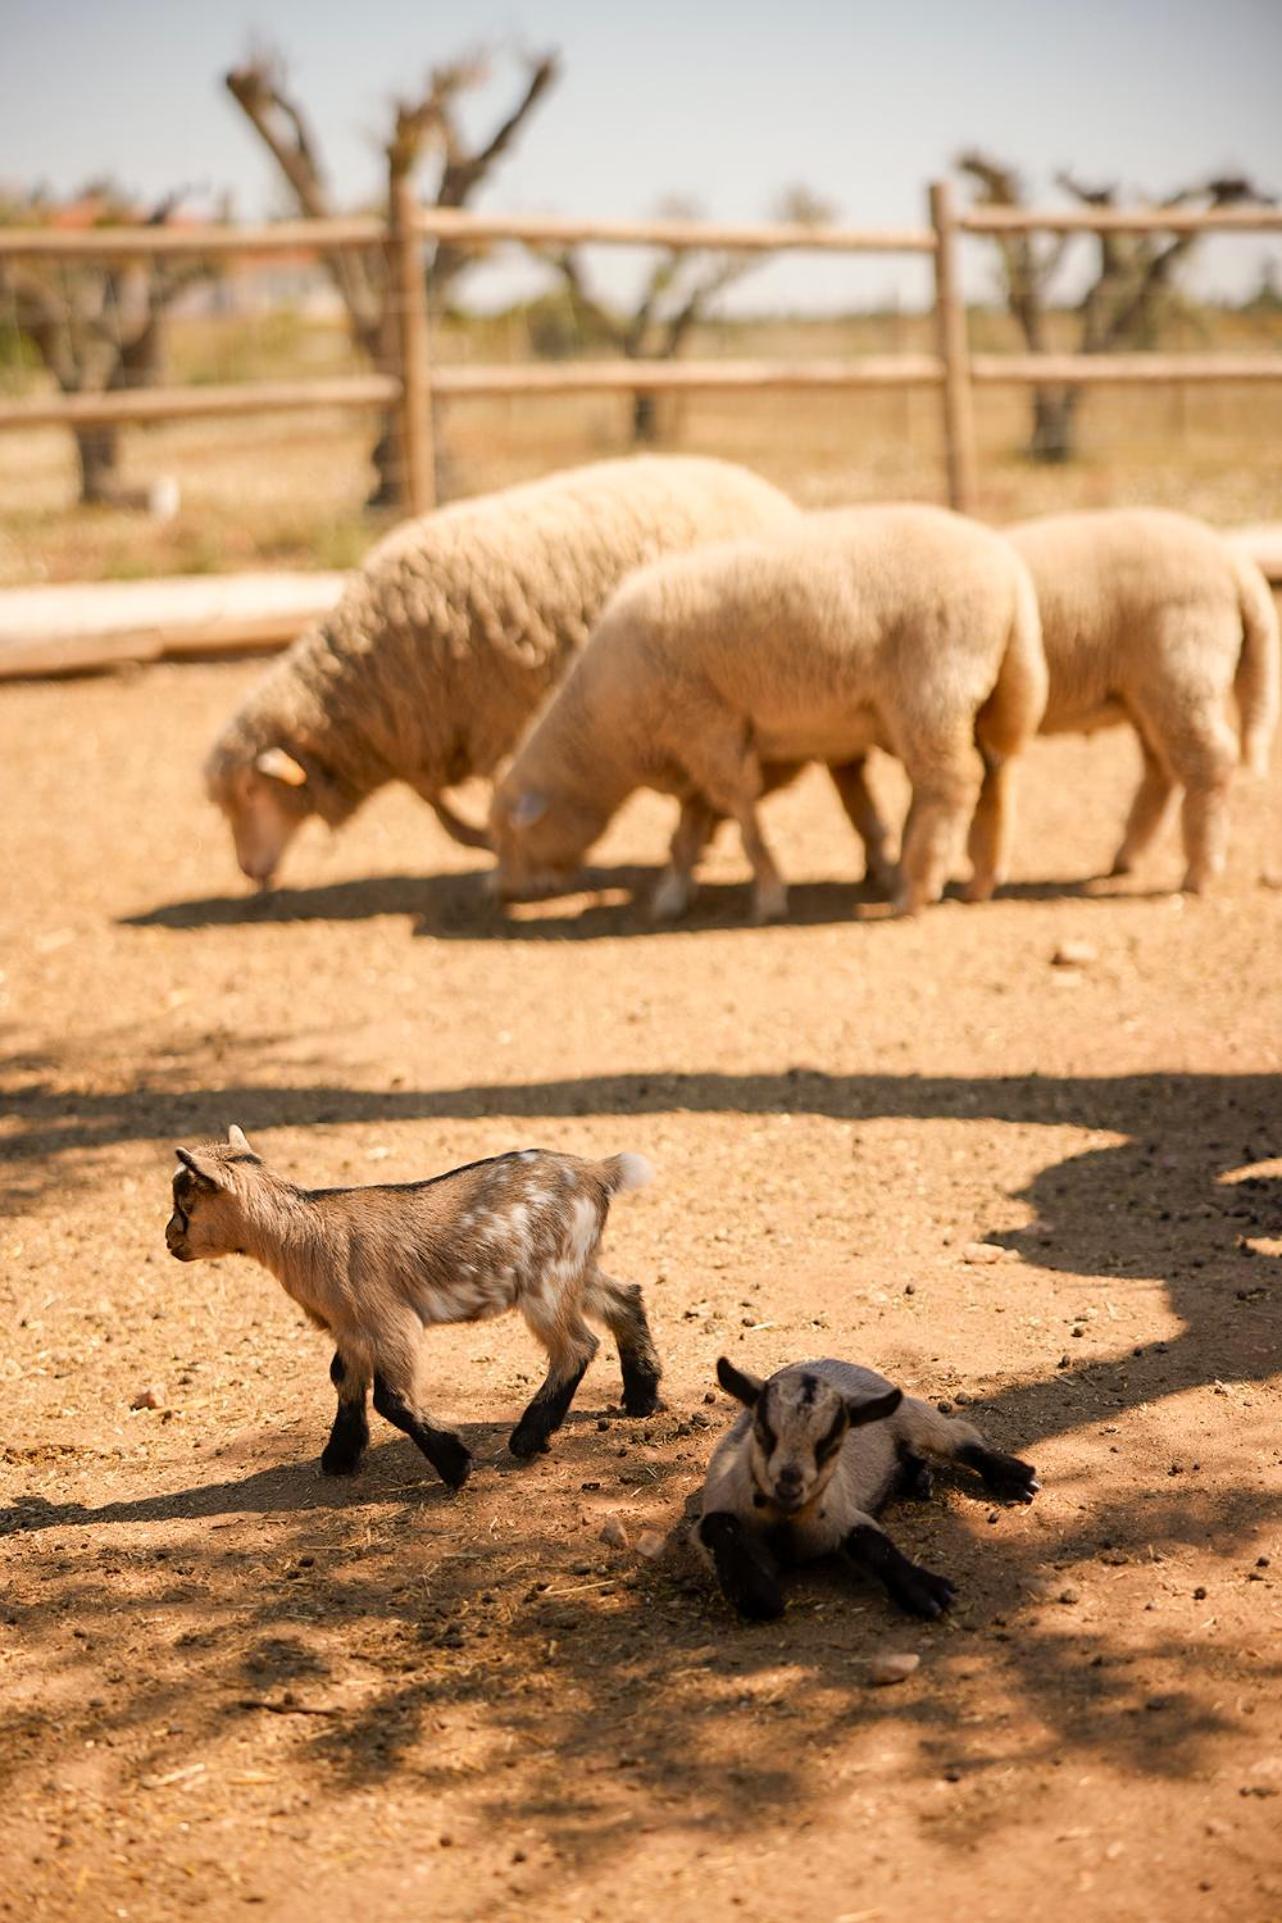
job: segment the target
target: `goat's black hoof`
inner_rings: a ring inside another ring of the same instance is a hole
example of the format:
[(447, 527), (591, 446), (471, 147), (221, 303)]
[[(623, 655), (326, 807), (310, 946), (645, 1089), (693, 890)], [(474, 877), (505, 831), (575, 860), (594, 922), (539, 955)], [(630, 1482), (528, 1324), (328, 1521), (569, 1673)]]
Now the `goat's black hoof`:
[(947, 1579), (915, 1565), (895, 1586), (893, 1593), (895, 1601), (905, 1612), (926, 1620), (936, 1620), (951, 1606), (956, 1596), (955, 1586)]
[(459, 1439), (451, 1437), (443, 1440), (438, 1438), (434, 1446), (433, 1464), (444, 1483), (453, 1491), (459, 1491), (468, 1479), (473, 1463), (472, 1453)]
[(994, 1498), (1008, 1503), (1030, 1504), (1040, 1487), (1034, 1466), (1020, 1459), (996, 1454), (989, 1459), (981, 1473), (986, 1488)]
[(354, 1476), (360, 1468), (361, 1454), (347, 1451), (333, 1451), (328, 1447), (323, 1451), (320, 1461), (321, 1472), (325, 1477), (337, 1478)]
[(524, 1424), (519, 1424), (509, 1437), (508, 1446), (510, 1453), (519, 1460), (526, 1461), (531, 1460), (540, 1453), (549, 1453), (550, 1445), (546, 1433), (534, 1428), (526, 1429)]
[(627, 1416), (637, 1418), (649, 1417), (664, 1410), (665, 1406), (659, 1393), (657, 1379), (654, 1383), (625, 1386), (622, 1398), (622, 1407)]

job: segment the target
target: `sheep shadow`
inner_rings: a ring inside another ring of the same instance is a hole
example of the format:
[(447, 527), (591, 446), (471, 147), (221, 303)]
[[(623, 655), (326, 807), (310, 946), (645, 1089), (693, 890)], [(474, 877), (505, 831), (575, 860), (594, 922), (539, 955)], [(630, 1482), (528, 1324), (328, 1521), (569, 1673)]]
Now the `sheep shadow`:
[[(505, 908), (489, 894), (485, 869), (423, 875), (391, 874), (302, 887), (278, 887), (258, 893), (216, 895), (163, 904), (118, 918), (120, 926), (188, 932), (205, 929), (397, 918), (409, 922), (413, 937), (454, 941), (540, 942), (648, 936), (658, 938), (711, 930), (741, 929), (753, 933), (750, 881), (703, 881), (688, 911), (677, 921), (654, 921), (648, 905), (662, 870), (657, 867), (630, 864), (591, 870), (580, 887), (566, 895)], [(870, 881), (828, 879), (791, 884), (786, 926), (817, 927), (853, 920), (876, 922), (890, 916), (888, 900)], [(1165, 899), (1172, 890), (1092, 876), (1010, 882), (997, 890), (996, 902), (1097, 901), (1114, 906)], [(946, 903), (961, 902), (961, 884), (953, 883), (945, 894)]]

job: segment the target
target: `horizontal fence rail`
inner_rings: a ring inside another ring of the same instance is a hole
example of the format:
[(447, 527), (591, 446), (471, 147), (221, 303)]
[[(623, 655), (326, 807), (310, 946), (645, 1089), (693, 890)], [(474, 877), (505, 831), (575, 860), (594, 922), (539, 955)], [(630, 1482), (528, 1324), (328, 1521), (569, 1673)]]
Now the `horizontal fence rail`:
[[(616, 221), (529, 214), (490, 215), (418, 205), (407, 182), (398, 185), (388, 215), (286, 221), (247, 227), (154, 225), (66, 230), (0, 227), (0, 260), (135, 262), (150, 257), (223, 258), (377, 250), (385, 254), (393, 299), (380, 370), (363, 375), (222, 385), (64, 392), (0, 402), (0, 432), (59, 425), (70, 429), (282, 411), (381, 409), (396, 432), (410, 511), (433, 506), (433, 415), (435, 403), (480, 398), (599, 393), (757, 392), (931, 388), (940, 392), (948, 499), (959, 509), (972, 510), (977, 494), (974, 389), (1001, 385), (1095, 386), (1256, 382), (1282, 380), (1282, 354), (1044, 353), (972, 354), (958, 269), (959, 244), (968, 237), (998, 238), (1013, 233), (1282, 232), (1282, 207), (1242, 206), (1199, 211), (1178, 207), (1029, 209), (980, 207), (960, 211), (950, 183), (934, 183), (929, 194), (929, 225), (880, 229), (797, 223), (720, 224), (682, 219)], [(795, 361), (614, 359), (475, 365), (434, 364), (430, 356), (425, 249), (431, 241), (482, 248), (506, 240), (532, 249), (583, 244), (726, 252), (915, 253), (932, 258), (937, 351)]]

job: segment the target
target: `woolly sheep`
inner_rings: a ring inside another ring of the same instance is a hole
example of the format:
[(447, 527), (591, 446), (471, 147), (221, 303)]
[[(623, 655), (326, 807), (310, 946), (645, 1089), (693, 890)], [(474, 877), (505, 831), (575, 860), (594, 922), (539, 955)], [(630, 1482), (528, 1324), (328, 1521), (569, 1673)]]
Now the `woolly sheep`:
[(715, 1449), (698, 1503), (697, 1540), (713, 1560), (722, 1591), (739, 1614), (756, 1619), (776, 1619), (785, 1608), (780, 1569), (833, 1554), (878, 1578), (901, 1610), (926, 1618), (936, 1617), (953, 1602), (955, 1591), (951, 1581), (914, 1564), (899, 1551), (874, 1519), (891, 1496), (927, 1497), (932, 1489), (927, 1454), (975, 1470), (989, 1496), (1008, 1502), (1030, 1503), (1039, 1486), (1032, 1465), (989, 1448), (977, 1428), (912, 1397), (869, 1368), (830, 1358), (787, 1366), (764, 1381), (722, 1358), (716, 1364), (721, 1385), (745, 1410)]
[(940, 897), (957, 832), (974, 811), (984, 769), (993, 775), (971, 829), (972, 895), (987, 895), (1005, 869), (1012, 758), (1034, 732), (1046, 697), (1035, 597), (1027, 572), (1006, 541), (958, 515), (917, 505), (820, 512), (772, 532), (657, 563), (625, 583), (496, 790), (491, 819), (500, 894), (512, 899), (567, 886), (589, 847), (627, 796), (640, 785), (675, 794), (684, 804), (655, 912), (679, 913), (690, 897), (695, 862), (718, 815), (735, 818), (754, 874), (757, 919), (781, 916), (787, 895), (758, 823), (758, 799), (800, 761), (821, 759), (833, 769), (850, 817), (877, 858), (886, 836), (863, 782), (858, 759), (874, 744), (899, 756), (914, 787), (897, 905), (910, 913)]
[(403, 779), (427, 801), (450, 834), (470, 846), (485, 846), (485, 834), (456, 817), (443, 792), (472, 775), (490, 776), (582, 643), (610, 593), (630, 570), (664, 553), (782, 523), (799, 513), (783, 494), (749, 471), (723, 461), (683, 456), (646, 456), (588, 466), (442, 509), (401, 526), (375, 547), (333, 611), (302, 637), (251, 693), (216, 741), (205, 767), (209, 795), (228, 818), (241, 870), (267, 886), (296, 828), (312, 813), (337, 827), (380, 785)]
[(1160, 510), (1122, 509), (1057, 515), (1020, 523), (1006, 534), (1031, 571), (1038, 594), (1049, 677), (1049, 695), (1041, 732), (1091, 732), (1106, 725), (1130, 723), (1140, 737), (1144, 771), (1111, 872), (1127, 874), (1158, 831), (1176, 786), (1183, 787), (1182, 822), (1187, 890), (1201, 891), (1223, 867), (1227, 840), (1227, 793), (1239, 753), (1224, 715), (1230, 689), (1237, 697), (1241, 758), (1253, 773), (1264, 774), (1280, 705), (1278, 615), (1261, 571), (1205, 525), (1185, 515)]
[(421, 1334), (431, 1324), (482, 1320), (516, 1307), (549, 1355), (548, 1374), (508, 1440), (518, 1458), (534, 1456), (562, 1423), (598, 1344), (585, 1317), (605, 1323), (619, 1348), (626, 1413), (646, 1416), (658, 1408), (659, 1367), (639, 1287), (615, 1281), (598, 1267), (599, 1246), (613, 1195), (646, 1184), (652, 1172), (643, 1158), (626, 1152), (600, 1161), (530, 1149), (474, 1163), (428, 1180), (406, 1184), (318, 1190), (299, 1189), (266, 1166), (237, 1126), (225, 1142), (179, 1149), (166, 1242), (172, 1256), (184, 1262), (244, 1253), (268, 1268), (314, 1324), (332, 1334), (338, 1409), (320, 1464), (326, 1474), (354, 1473), (369, 1439), (365, 1400), (372, 1380), (374, 1409), (413, 1440), (449, 1487), (460, 1488), (470, 1472), (471, 1454), (457, 1433), (434, 1425), (426, 1410), (420, 1374)]

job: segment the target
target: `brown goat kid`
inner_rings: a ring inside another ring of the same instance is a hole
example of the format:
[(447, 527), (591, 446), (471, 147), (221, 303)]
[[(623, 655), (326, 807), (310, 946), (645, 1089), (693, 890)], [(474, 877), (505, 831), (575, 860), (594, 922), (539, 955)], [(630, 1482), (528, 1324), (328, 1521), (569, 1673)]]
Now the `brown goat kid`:
[(652, 1172), (642, 1157), (626, 1153), (597, 1162), (532, 1148), (477, 1162), (421, 1182), (323, 1190), (300, 1189), (267, 1167), (234, 1125), (226, 1142), (179, 1149), (166, 1241), (171, 1255), (184, 1262), (244, 1253), (268, 1268), (314, 1324), (332, 1334), (336, 1348), (330, 1371), (339, 1406), (320, 1464), (326, 1474), (354, 1473), (369, 1440), (366, 1401), (372, 1381), (374, 1409), (413, 1440), (449, 1487), (460, 1489), (471, 1468), (472, 1455), (456, 1432), (435, 1426), (426, 1412), (420, 1372), (421, 1332), (430, 1324), (478, 1321), (517, 1307), (548, 1354), (548, 1374), (509, 1439), (516, 1456), (533, 1457), (561, 1425), (598, 1344), (585, 1318), (601, 1321), (616, 1341), (622, 1369), (624, 1408), (629, 1415), (648, 1416), (659, 1406), (660, 1369), (639, 1287), (614, 1280), (598, 1268), (599, 1246), (613, 1194), (645, 1185)]

